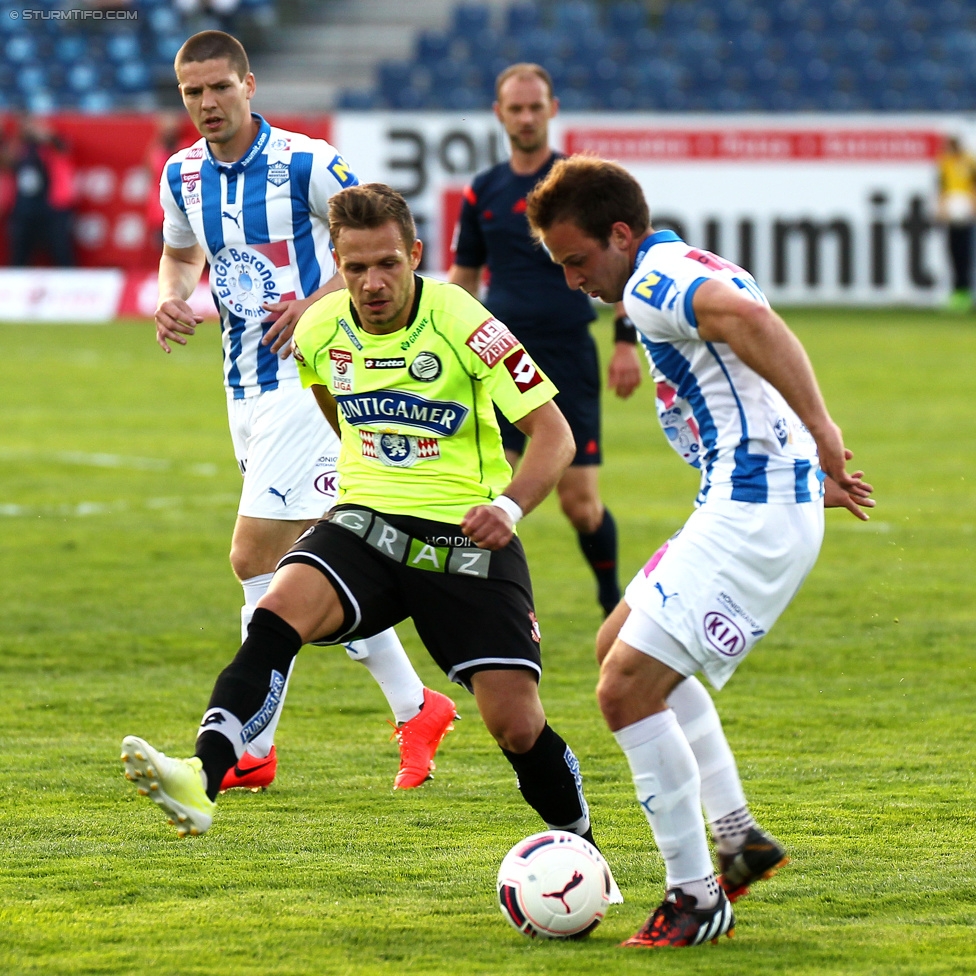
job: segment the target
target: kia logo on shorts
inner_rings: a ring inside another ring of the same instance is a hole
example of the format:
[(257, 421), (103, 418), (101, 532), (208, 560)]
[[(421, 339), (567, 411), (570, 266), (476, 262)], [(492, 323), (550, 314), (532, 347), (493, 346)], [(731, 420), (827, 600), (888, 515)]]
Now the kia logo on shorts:
[(334, 496), (337, 492), (337, 472), (327, 472), (317, 476), (314, 483), (316, 490), (320, 493), (329, 496)]
[(705, 638), (710, 646), (721, 654), (728, 657), (735, 657), (742, 653), (745, 647), (745, 637), (737, 625), (728, 616), (716, 611), (707, 613), (703, 622)]

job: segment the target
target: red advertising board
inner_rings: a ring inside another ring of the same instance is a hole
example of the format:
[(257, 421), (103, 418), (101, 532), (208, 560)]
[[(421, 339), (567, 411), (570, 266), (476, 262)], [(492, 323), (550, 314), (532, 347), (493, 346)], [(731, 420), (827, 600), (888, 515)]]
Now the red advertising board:
[[(65, 114), (49, 116), (45, 121), (68, 145), (75, 170), (75, 250), (78, 264), (85, 267), (152, 268), (158, 263), (160, 245), (158, 204), (152, 203), (158, 193), (159, 172), (154, 171), (152, 147), (159, 123), (154, 116), (143, 114), (91, 116)], [(272, 124), (331, 141), (332, 121), (330, 116), (275, 116), (268, 119)], [(13, 194), (8, 178), (5, 187), (0, 188), (0, 209), (4, 223), (8, 217)], [(199, 136), (187, 120), (181, 133), (183, 146), (191, 144)], [(16, 128), (12, 118), (0, 116), (0, 129), (7, 138)], [(7, 263), (6, 234), (0, 234), (0, 262)]]

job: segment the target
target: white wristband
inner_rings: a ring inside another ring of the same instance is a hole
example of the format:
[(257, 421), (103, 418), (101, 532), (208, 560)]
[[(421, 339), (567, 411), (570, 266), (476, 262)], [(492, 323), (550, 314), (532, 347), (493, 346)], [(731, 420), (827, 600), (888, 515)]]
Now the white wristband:
[(519, 504), (507, 495), (502, 494), (496, 497), (491, 503), (492, 506), (500, 508), (511, 518), (513, 525), (519, 522), (522, 518), (524, 513)]

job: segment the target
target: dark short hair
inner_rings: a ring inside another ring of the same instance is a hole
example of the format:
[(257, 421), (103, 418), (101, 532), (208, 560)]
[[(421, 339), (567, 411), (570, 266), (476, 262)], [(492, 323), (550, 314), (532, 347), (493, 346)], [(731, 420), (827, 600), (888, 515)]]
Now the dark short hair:
[(534, 234), (539, 237), (555, 223), (565, 221), (575, 224), (588, 236), (598, 241), (605, 247), (609, 242), (612, 225), (617, 222), (625, 222), (637, 236), (645, 233), (650, 228), (650, 214), (641, 188), (635, 178), (620, 165), (594, 156), (578, 155), (557, 161), (548, 174), (531, 192), (527, 201), (527, 216)]
[(210, 60), (226, 59), (242, 81), (250, 71), (249, 60), (243, 45), (231, 35), (219, 30), (207, 30), (195, 34), (186, 40), (175, 57), (174, 68), (178, 78), (180, 66), (189, 62), (204, 62)]
[(554, 97), (553, 84), (550, 74), (539, 64), (528, 62), (521, 62), (509, 66), (498, 74), (495, 84), (495, 100), (500, 102), (500, 92), (503, 84), (513, 77), (522, 76), (533, 76), (542, 80), (546, 87), (550, 99)]
[(367, 183), (346, 188), (333, 195), (329, 201), (329, 229), (332, 240), (336, 241), (341, 229), (375, 229), (392, 221), (399, 227), (403, 241), (409, 249), (416, 239), (416, 229), (413, 217), (403, 196), (388, 185), (380, 183)]

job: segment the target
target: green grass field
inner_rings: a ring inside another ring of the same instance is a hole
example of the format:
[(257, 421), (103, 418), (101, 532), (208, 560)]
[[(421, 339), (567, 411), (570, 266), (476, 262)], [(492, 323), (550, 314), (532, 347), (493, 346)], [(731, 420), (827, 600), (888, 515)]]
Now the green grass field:
[[(301, 654), (279, 734), (280, 777), (266, 794), (225, 795), (210, 833), (184, 842), (124, 780), (117, 754), (124, 733), (144, 734), (172, 754), (188, 753), (214, 678), (237, 648), (240, 592), (225, 558), (240, 485), (226, 427), (215, 326), (167, 358), (154, 345), (151, 326), (2, 326), (0, 372), (0, 675), (0, 973), (21, 974), (597, 974), (938, 974), (976, 972), (974, 635), (976, 558), (976, 326), (925, 312), (796, 312), (787, 316), (809, 349), (835, 417), (875, 487), (879, 504), (869, 525), (831, 511), (821, 560), (795, 602), (718, 698), (755, 813), (789, 846), (793, 863), (739, 904), (737, 938), (704, 948), (649, 954), (615, 948), (661, 899), (663, 873), (622, 757), (596, 710), (592, 642), (600, 617), (573, 535), (551, 501), (524, 522), (548, 669), (542, 688), (549, 716), (580, 756), (597, 834), (627, 898), (584, 943), (530, 943), (507, 927), (494, 903), (494, 872), (511, 844), (539, 828), (465, 692), (455, 689), (463, 719), (440, 750), (436, 780), (409, 794), (390, 792), (396, 761), (383, 699), (365, 672), (337, 650), (308, 648)], [(696, 478), (664, 445), (647, 384), (628, 402), (607, 402), (604, 494), (620, 525), (624, 580), (688, 515)], [(427, 683), (450, 691), (407, 625), (400, 630)]]

